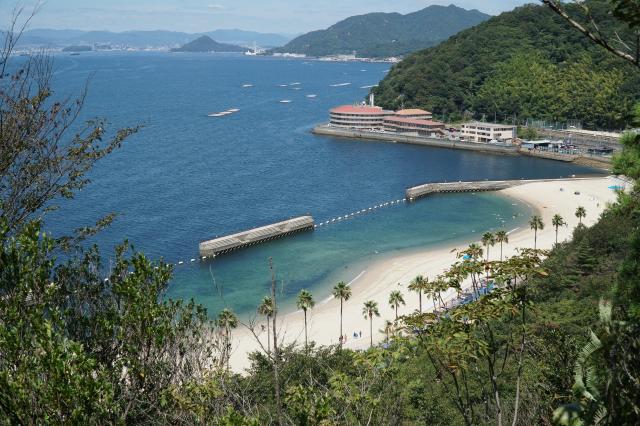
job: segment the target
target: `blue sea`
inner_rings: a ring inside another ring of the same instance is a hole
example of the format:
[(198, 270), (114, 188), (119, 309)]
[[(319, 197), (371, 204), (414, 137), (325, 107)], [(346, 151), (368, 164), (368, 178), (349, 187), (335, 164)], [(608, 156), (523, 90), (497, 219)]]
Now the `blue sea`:
[[(100, 246), (107, 263), (114, 246), (125, 239), (152, 258), (175, 263), (175, 274), (169, 289), (169, 297), (193, 298), (207, 307), (212, 316), (226, 306), (245, 316), (254, 311), (260, 299), (268, 293), (271, 277), (267, 260), (272, 257), (279, 286), (287, 303), (302, 288), (310, 289), (318, 300), (325, 299), (336, 280), (352, 280), (377, 259), (430, 246), (452, 245), (488, 230), (512, 229), (522, 225), (530, 213), (529, 207), (493, 194), (452, 194), (432, 197), (412, 204), (396, 203), (369, 212), (368, 208), (403, 198), (405, 188), (430, 181), (557, 177), (594, 172), (590, 169), (554, 161), (377, 142), (369, 142), (314, 136), (309, 132), (315, 124), (327, 121), (329, 107), (362, 101), (389, 69), (389, 64), (322, 62), (216, 54), (123, 53), (91, 53), (78, 56), (56, 55), (54, 83), (57, 97), (76, 95), (88, 80), (89, 90), (82, 119), (107, 117), (111, 131), (120, 127), (142, 125), (141, 130), (91, 172), (92, 183), (46, 219), (47, 229), (58, 235), (91, 223), (111, 211), (119, 214), (113, 225), (89, 241)], [(369, 213), (335, 221), (312, 232), (297, 235), (203, 262), (197, 261), (199, 241), (310, 213), (320, 224), (366, 208)], [(233, 108), (240, 111), (221, 118), (207, 115)]]

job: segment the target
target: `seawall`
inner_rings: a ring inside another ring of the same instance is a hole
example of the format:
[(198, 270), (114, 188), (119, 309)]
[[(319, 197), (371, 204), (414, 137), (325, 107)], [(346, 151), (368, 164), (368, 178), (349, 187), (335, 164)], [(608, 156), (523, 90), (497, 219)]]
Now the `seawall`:
[(339, 137), (371, 140), (427, 146), (468, 150), (510, 155), (518, 155), (518, 147), (514, 146), (486, 144), (482, 144), (460, 141), (455, 141), (433, 138), (374, 132), (330, 127), (326, 125), (318, 125), (311, 131), (315, 134), (320, 135)]
[(575, 154), (568, 154), (528, 149), (510, 145), (474, 143), (475, 142), (456, 141), (425, 137), (350, 129), (333, 127), (323, 124), (315, 127), (311, 132), (318, 135), (355, 139), (372, 140), (396, 143), (400, 143), (435, 147), (468, 150), (487, 153), (507, 155), (522, 155), (564, 162), (570, 162), (590, 167), (606, 170), (610, 170), (612, 161), (610, 157), (590, 156)]

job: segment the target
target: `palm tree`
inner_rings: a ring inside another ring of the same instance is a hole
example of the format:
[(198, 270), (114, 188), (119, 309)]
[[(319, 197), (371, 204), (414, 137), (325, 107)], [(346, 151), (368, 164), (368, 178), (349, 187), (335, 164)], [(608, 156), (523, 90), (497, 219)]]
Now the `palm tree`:
[(580, 206), (576, 209), (575, 215), (579, 220), (579, 224), (582, 225), (582, 219), (586, 217), (586, 210), (584, 207)]
[(488, 262), (489, 258), (489, 247), (495, 245), (496, 240), (494, 235), (490, 232), (486, 232), (482, 237), (481, 241), (482, 243), (486, 248), (486, 259)]
[(429, 280), (421, 275), (416, 276), (407, 287), (411, 291), (417, 292), (419, 296), (419, 312), (422, 312), (422, 295), (424, 291), (427, 287)]
[(507, 232), (503, 230), (499, 231), (495, 234), (495, 236), (496, 242), (500, 244), (500, 260), (502, 263), (503, 257), (503, 243), (508, 244), (509, 241)]
[(555, 228), (555, 235), (556, 233), (555, 241), (556, 246), (558, 243), (558, 230), (560, 226), (564, 226), (566, 224), (562, 216), (558, 214), (555, 214), (552, 219), (552, 224)]
[(362, 312), (365, 319), (369, 319), (370, 323), (370, 347), (374, 346), (373, 345), (373, 333), (372, 322), (373, 316), (380, 316), (378, 308), (378, 304), (374, 301), (365, 301)]
[(270, 353), (270, 330), (269, 321), (275, 312), (275, 308), (273, 300), (269, 295), (263, 298), (261, 303), (257, 309), (257, 313), (266, 317), (267, 327), (267, 333), (268, 353)]
[(386, 337), (385, 340), (387, 343), (389, 340), (390, 334), (393, 334), (395, 330), (394, 329), (394, 325), (392, 321), (386, 320), (384, 326), (384, 327), (380, 332), (384, 333)]
[(530, 228), (535, 231), (534, 232), (534, 249), (538, 248), (537, 247), (537, 231), (539, 230), (543, 230), (544, 228), (544, 224), (541, 217), (537, 215), (533, 215), (535, 216), (532, 216), (529, 222)]
[(298, 295), (297, 301), (297, 305), (298, 309), (302, 309), (304, 313), (305, 340), (305, 349), (309, 348), (308, 347), (307, 328), (307, 310), (312, 308), (315, 306), (315, 302), (313, 299), (312, 295), (309, 291), (302, 289)]
[(351, 296), (352, 292), (351, 288), (343, 281), (341, 281), (335, 286), (334, 286), (332, 294), (336, 299), (340, 299), (340, 337), (341, 335), (340, 341), (342, 345), (343, 327), (343, 302), (348, 300)]
[(224, 335), (223, 362), (226, 361), (227, 369), (229, 369), (229, 362), (231, 354), (231, 350), (230, 331), (236, 328), (238, 324), (238, 320), (236, 316), (231, 309), (226, 308), (220, 312), (217, 318), (216, 322), (218, 326), (224, 330)]
[(477, 260), (482, 257), (483, 253), (482, 249), (479, 245), (475, 243), (471, 243), (466, 250), (465, 249), (462, 253), (467, 255), (471, 257), (473, 260)]
[(402, 294), (399, 290), (395, 290), (390, 293), (389, 299), (389, 303), (392, 308), (394, 308), (395, 312), (395, 319), (397, 322), (398, 316), (398, 307), (401, 305), (406, 305), (405, 301)]

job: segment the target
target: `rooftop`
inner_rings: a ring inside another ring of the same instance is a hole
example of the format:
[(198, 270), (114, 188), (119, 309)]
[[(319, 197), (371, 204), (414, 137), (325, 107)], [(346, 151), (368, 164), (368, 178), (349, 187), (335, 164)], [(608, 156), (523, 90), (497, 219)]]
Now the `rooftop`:
[(355, 114), (363, 114), (378, 115), (389, 114), (389, 112), (384, 110), (380, 107), (374, 107), (363, 105), (344, 105), (333, 108), (329, 111), (332, 113)]
[(445, 124), (439, 121), (429, 120), (417, 119), (413, 118), (397, 117), (388, 117), (385, 121), (397, 123), (411, 124), (431, 126), (442, 126)]
[(481, 122), (468, 122), (463, 124), (463, 126), (483, 127), (494, 128), (514, 128), (516, 127), (512, 125)]
[(421, 109), (404, 109), (397, 111), (395, 114), (399, 116), (421, 115), (432, 115), (432, 113)]

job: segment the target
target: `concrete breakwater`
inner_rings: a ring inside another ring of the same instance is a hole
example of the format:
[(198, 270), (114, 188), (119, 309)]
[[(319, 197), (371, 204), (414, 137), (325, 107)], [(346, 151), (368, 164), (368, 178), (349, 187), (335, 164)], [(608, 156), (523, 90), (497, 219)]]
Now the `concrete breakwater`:
[(343, 129), (326, 125), (318, 125), (311, 131), (315, 134), (329, 136), (384, 141), (389, 142), (448, 148), (460, 149), (511, 155), (518, 155), (518, 146), (498, 144), (482, 144), (470, 142), (449, 140), (434, 138), (377, 132), (361, 130)]
[(209, 257), (227, 253), (242, 248), (268, 241), (284, 237), (295, 233), (314, 229), (314, 220), (312, 216), (301, 216), (284, 221), (260, 227), (234, 234), (202, 242), (199, 245), (200, 257)]

